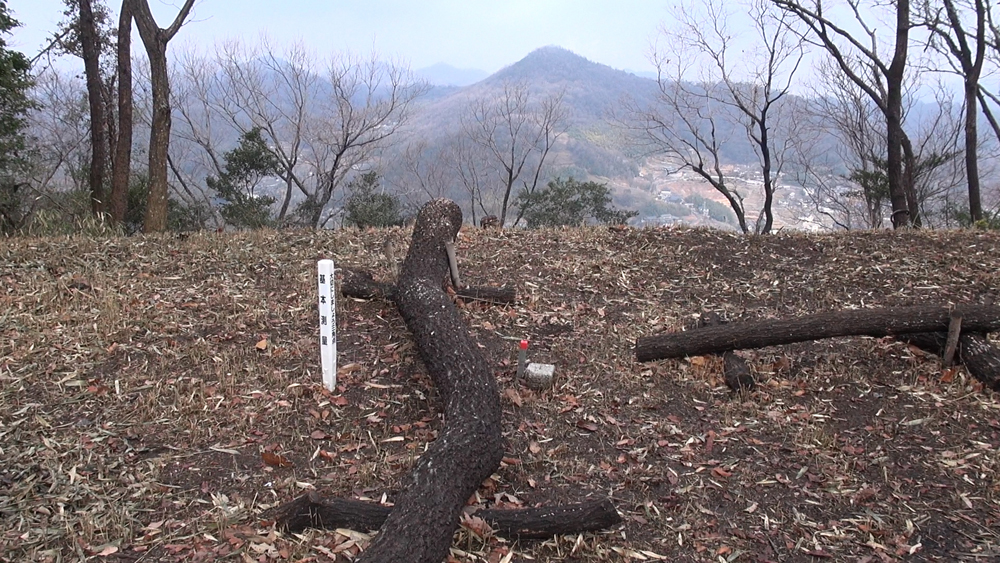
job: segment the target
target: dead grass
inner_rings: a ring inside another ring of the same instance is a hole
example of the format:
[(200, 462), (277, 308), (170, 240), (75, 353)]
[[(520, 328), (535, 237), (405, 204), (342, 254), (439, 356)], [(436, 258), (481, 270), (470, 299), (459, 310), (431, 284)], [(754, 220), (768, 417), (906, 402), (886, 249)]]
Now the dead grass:
[[(514, 283), (521, 298), (516, 307), (463, 306), (467, 322), (493, 363), (503, 391), (508, 459), (478, 494), (482, 504), (516, 506), (611, 496), (627, 521), (620, 529), (518, 545), (460, 530), (453, 555), (458, 561), (669, 560), (681, 561), (984, 560), (998, 557), (1000, 403), (961, 370), (941, 371), (937, 360), (888, 339), (846, 338), (745, 352), (761, 384), (753, 394), (731, 396), (722, 385), (717, 358), (637, 364), (631, 351), (637, 336), (690, 326), (698, 312), (713, 308), (732, 318), (781, 317), (830, 309), (942, 302), (996, 302), (1000, 288), (1000, 235), (967, 231), (742, 237), (712, 230), (596, 230), (466, 231), (457, 245), (464, 278), (475, 283)], [(7, 239), (0, 258), (0, 561), (271, 561), (328, 561), (355, 555), (369, 537), (349, 531), (278, 535), (263, 522), (266, 509), (314, 487), (327, 494), (390, 501), (401, 479), (440, 426), (435, 395), (394, 308), (380, 301), (339, 300), (340, 376), (336, 392), (322, 390), (315, 339), (315, 261), (326, 256), (386, 278), (396, 266), (384, 253), (386, 240), (405, 240), (405, 231), (198, 233), (182, 237)], [(516, 340), (530, 338), (532, 360), (558, 365), (554, 388), (536, 393), (514, 382)]]

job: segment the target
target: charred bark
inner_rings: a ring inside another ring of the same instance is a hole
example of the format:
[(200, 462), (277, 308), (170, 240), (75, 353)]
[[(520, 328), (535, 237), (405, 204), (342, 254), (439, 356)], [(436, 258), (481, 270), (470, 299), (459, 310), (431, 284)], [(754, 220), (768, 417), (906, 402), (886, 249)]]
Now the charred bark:
[(469, 335), (451, 299), (440, 287), (450, 271), (444, 243), (454, 240), (462, 223), (461, 209), (453, 201), (439, 199), (427, 203), (418, 213), (411, 243), (395, 292), (395, 300), (429, 374), (440, 392), (446, 422), (438, 437), (418, 460), (395, 504), (371, 545), (359, 558), (360, 562), (385, 561), (439, 563), (446, 558), (463, 508), (467, 500), (499, 465), (503, 454), (501, 430), (501, 408), (499, 392), (489, 364)]
[(382, 298), (391, 300), (395, 300), (395, 286), (387, 283), (376, 281), (369, 272), (345, 268), (339, 268), (341, 275), (341, 293), (346, 297), (353, 297), (361, 299), (365, 299)]
[(481, 301), (498, 304), (507, 304), (516, 302), (516, 289), (509, 287), (470, 286), (455, 290), (458, 297), (468, 300), (472, 300)]
[[(345, 297), (352, 297), (364, 299), (382, 298), (395, 301), (396, 286), (375, 280), (369, 272), (342, 267), (341, 292)], [(511, 287), (470, 286), (468, 287), (455, 289), (456, 296), (466, 300), (475, 300), (498, 304), (508, 304), (516, 301), (516, 290)]]
[[(725, 352), (729, 350), (748, 349), (835, 337), (864, 335), (878, 337), (924, 332), (947, 332), (953, 308), (946, 305), (924, 305), (907, 307), (827, 312), (789, 320), (770, 320), (733, 323), (639, 338), (634, 349), (639, 362)], [(954, 308), (961, 312), (964, 331), (986, 333), (1000, 329), (1000, 306), (964, 305)]]
[(131, 166), (133, 134), (133, 112), (131, 52), (132, 11), (132, 0), (123, 0), (121, 9), (118, 29), (117, 62), (118, 106), (118, 132), (115, 143), (109, 209), (113, 221), (117, 224), (122, 224), (125, 220), (128, 210), (128, 195)]
[[(971, 375), (991, 389), (1000, 391), (1000, 349), (993, 345), (983, 333), (962, 332), (959, 337), (956, 355), (958, 361), (964, 364)], [(948, 333), (937, 332), (935, 333), (919, 333), (903, 335), (899, 340), (915, 346), (927, 352), (943, 357), (947, 344)]]
[[(621, 519), (612, 503), (606, 499), (548, 508), (543, 507), (519, 509), (487, 509), (476, 511), (473, 515), (488, 523), (495, 534), (510, 539), (544, 539), (555, 535), (577, 533), (606, 529), (620, 523)], [(391, 513), (392, 507), (361, 501), (330, 498), (326, 499), (313, 491), (277, 508), (275, 514), (275, 521), (279, 529), (296, 532), (309, 528), (331, 529), (344, 528), (361, 531), (377, 530)]]
[[(753, 390), (755, 383), (750, 368), (745, 359), (732, 351), (727, 351), (723, 353), (723, 378), (728, 387), (733, 391), (748, 390)], [(703, 312), (699, 323), (699, 327), (718, 326), (725, 324), (725, 321), (715, 312)]]
[[(393, 299), (410, 331), (427, 370), (439, 390), (446, 423), (436, 439), (419, 459), (391, 509), (342, 499), (324, 500), (314, 492), (275, 509), (277, 525), (294, 531), (309, 526), (379, 529), (378, 534), (358, 562), (385, 561), (438, 563), (446, 558), (466, 501), (499, 465), (503, 454), (500, 420), (501, 410), (498, 387), (488, 363), (466, 329), (449, 295), (442, 289), (450, 271), (446, 244), (453, 241), (462, 223), (461, 209), (450, 200), (433, 200), (420, 210), (414, 228), (412, 241), (396, 286), (375, 281), (369, 273), (342, 269), (341, 290), (345, 295), (366, 298), (381, 297)], [(621, 520), (609, 500), (574, 505), (516, 510), (485, 510), (475, 513), (507, 536), (529, 538), (600, 529), (616, 524)]]

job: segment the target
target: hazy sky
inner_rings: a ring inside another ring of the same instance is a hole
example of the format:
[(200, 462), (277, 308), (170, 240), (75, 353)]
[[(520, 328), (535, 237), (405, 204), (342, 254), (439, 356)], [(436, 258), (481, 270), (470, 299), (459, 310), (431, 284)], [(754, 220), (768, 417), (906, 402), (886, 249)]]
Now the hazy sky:
[[(654, 70), (646, 55), (660, 23), (667, 17), (670, 0), (246, 0), (197, 0), (192, 17), (170, 46), (194, 45), (207, 47), (221, 40), (237, 37), (252, 40), (264, 32), (279, 45), (300, 40), (319, 55), (346, 50), (366, 53), (374, 49), (383, 56), (399, 56), (416, 70), (442, 61), (459, 68), (473, 68), (491, 72), (518, 61), (537, 47), (559, 45), (596, 62), (627, 70)], [(51, 36), (61, 16), (62, 0), (9, 0), (8, 7), (24, 25), (15, 32), (10, 44), (32, 58)], [(149, 0), (161, 28), (167, 26), (176, 14), (180, 0)], [(120, 0), (107, 0), (116, 12)]]

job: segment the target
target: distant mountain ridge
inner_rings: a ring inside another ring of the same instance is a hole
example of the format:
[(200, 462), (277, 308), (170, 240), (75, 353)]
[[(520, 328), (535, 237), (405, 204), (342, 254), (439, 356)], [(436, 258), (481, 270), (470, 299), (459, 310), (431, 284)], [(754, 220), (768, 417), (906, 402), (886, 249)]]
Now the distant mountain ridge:
[(488, 77), (489, 73), (479, 69), (469, 69), (459, 68), (443, 63), (436, 63), (436, 64), (420, 69), (414, 71), (414, 74), (426, 81), (433, 86), (442, 86), (446, 87), (453, 86), (461, 87), (470, 85), (480, 81)]

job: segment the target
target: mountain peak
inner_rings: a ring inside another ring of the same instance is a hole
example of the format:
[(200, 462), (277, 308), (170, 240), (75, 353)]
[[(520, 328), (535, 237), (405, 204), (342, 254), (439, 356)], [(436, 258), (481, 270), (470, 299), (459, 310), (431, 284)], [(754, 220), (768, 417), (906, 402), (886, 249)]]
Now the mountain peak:
[(570, 50), (557, 45), (548, 45), (536, 49), (527, 55), (523, 60), (526, 60), (532, 58), (555, 58), (560, 57), (570, 59), (579, 59), (588, 60), (583, 57), (575, 53)]
[(573, 80), (602, 69), (612, 70), (609, 67), (593, 62), (567, 49), (557, 46), (551, 45), (536, 49), (519, 61), (499, 71), (495, 76), (506, 79), (522, 79), (543, 78), (550, 81)]

